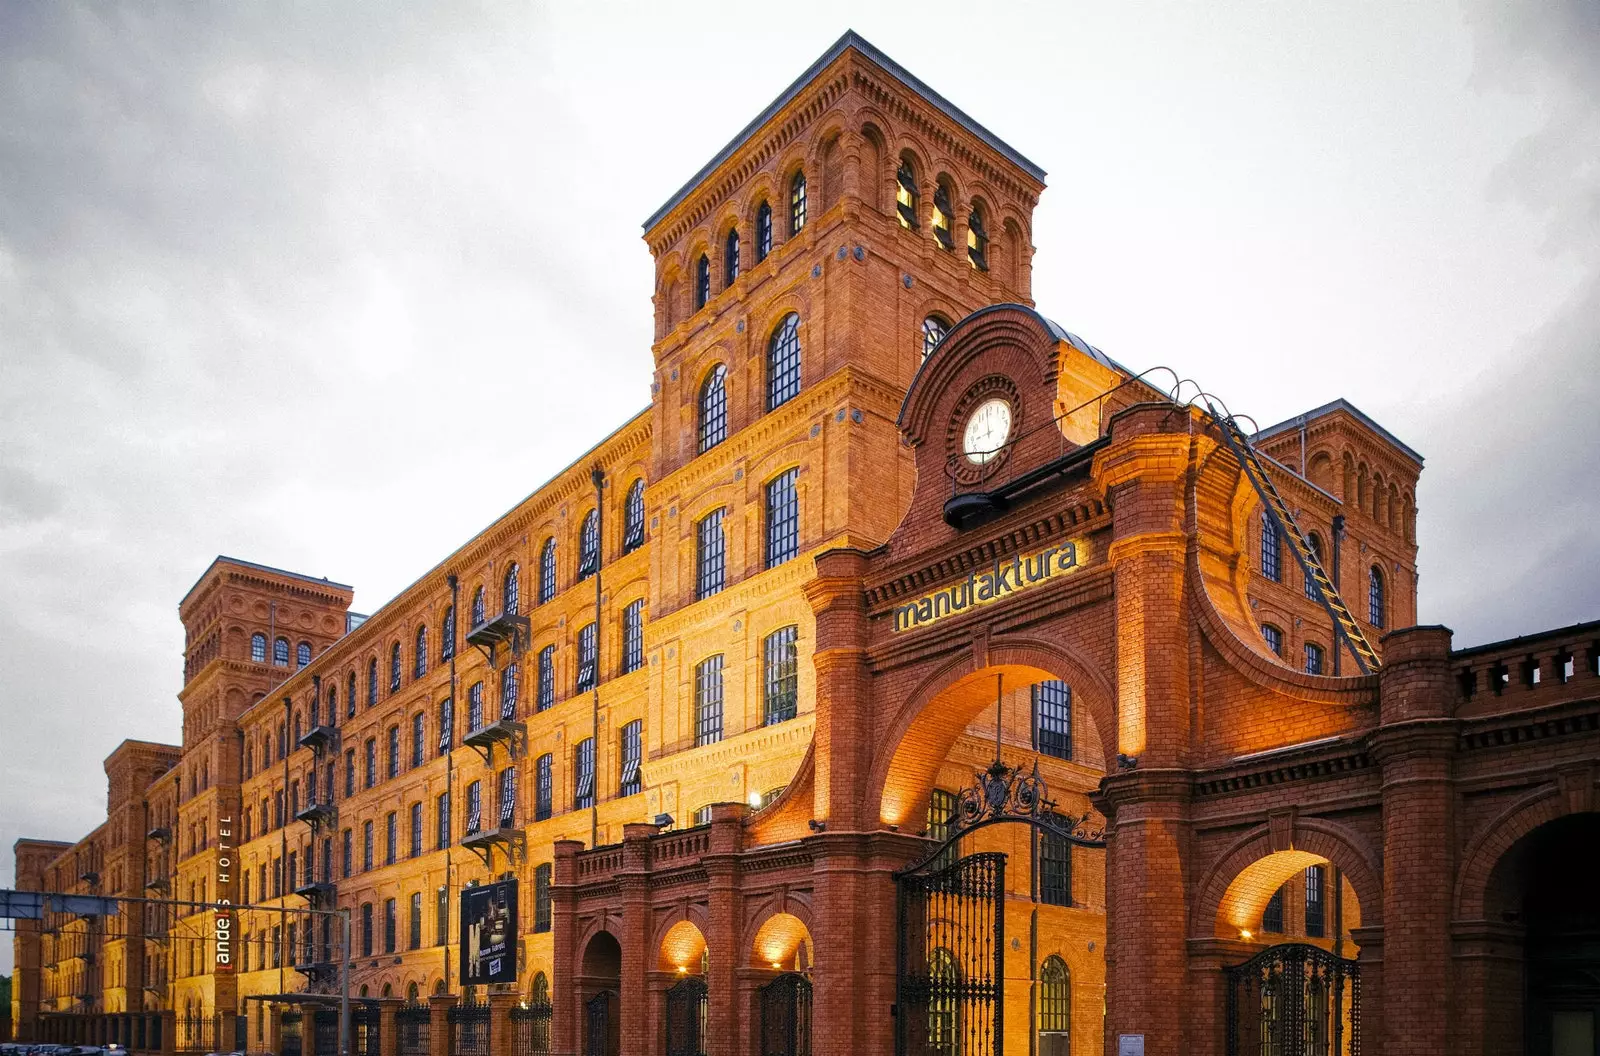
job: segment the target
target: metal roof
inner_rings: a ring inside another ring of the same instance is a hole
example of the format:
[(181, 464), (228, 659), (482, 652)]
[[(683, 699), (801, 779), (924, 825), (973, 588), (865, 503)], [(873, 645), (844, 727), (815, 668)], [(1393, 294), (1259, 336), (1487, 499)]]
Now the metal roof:
[(649, 231), (667, 214), (688, 197), (701, 182), (727, 160), (761, 127), (804, 90), (819, 73), (852, 47), (988, 146), (1041, 182), (1045, 179), (1045, 171), (996, 136), (854, 31), (848, 30), (686, 183), (643, 223), (644, 230)]
[(1420, 467), (1424, 461), (1423, 456), (1346, 400), (1339, 398), (1303, 414), (1263, 429), (1252, 436), (1252, 444), (1299, 428), (1303, 425), (1339, 410), (1343, 410), (1392, 444)]

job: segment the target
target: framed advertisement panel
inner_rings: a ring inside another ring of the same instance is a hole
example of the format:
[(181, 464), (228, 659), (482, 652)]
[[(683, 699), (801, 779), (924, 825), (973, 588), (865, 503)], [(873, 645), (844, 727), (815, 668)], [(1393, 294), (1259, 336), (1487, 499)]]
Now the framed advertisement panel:
[(517, 979), (516, 959), (518, 916), (516, 879), (463, 889), (460, 898), (460, 945), (461, 957), (460, 978), (463, 985), (484, 985), (498, 983), (515, 983)]

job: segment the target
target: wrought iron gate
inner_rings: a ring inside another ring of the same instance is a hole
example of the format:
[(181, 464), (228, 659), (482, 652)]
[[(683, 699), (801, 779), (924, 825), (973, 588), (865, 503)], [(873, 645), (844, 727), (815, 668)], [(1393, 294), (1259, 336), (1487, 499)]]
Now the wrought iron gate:
[(1358, 964), (1310, 944), (1290, 943), (1272, 946), (1240, 965), (1225, 969), (1227, 977), (1227, 1056), (1360, 1056), (1360, 984)]
[(549, 1056), (551, 1049), (551, 1022), (553, 1010), (550, 1004), (541, 1002), (526, 1006), (519, 1006), (512, 1009), (510, 1014), (513, 1038), (513, 1050), (516, 1056)]
[(452, 1052), (457, 1056), (489, 1056), (490, 1009), (486, 1002), (463, 1000), (447, 1010), (447, 1021), (452, 1033)]
[(302, 1056), (302, 1014), (298, 1011), (290, 1011), (283, 1014), (280, 1021), (280, 1056)]
[(405, 1003), (396, 1011), (396, 1025), (398, 1033), (398, 1044), (397, 1049), (399, 1056), (428, 1056), (431, 1046), (431, 1010), (428, 1003), (418, 1000)]
[(614, 994), (611, 990), (599, 992), (585, 1003), (585, 1033), (584, 1056), (614, 1056), (615, 1050), (613, 1039), (612, 1011)]
[(806, 977), (798, 973), (785, 973), (761, 988), (761, 1036), (759, 1056), (811, 1056), (812, 985)]
[(312, 1022), (313, 1052), (317, 1056), (330, 1053), (339, 1053), (341, 1049), (340, 1038), (340, 1014), (337, 1009), (311, 1009)]
[(909, 1056), (998, 1056), (1003, 1032), (1004, 873), (1006, 856), (998, 851), (967, 856), (942, 867), (937, 857), (927, 872), (912, 872), (899, 876), (899, 970), (897, 982), (897, 1053)]
[(666, 991), (666, 1056), (704, 1056), (708, 1013), (708, 991), (706, 983), (702, 979), (691, 977), (683, 979)]

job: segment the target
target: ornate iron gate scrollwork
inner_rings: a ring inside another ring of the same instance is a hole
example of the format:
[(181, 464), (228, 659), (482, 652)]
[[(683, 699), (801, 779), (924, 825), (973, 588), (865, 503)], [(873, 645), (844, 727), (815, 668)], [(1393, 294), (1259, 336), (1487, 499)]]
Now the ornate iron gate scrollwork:
[(704, 1056), (708, 1013), (708, 987), (702, 979), (690, 977), (681, 980), (666, 991), (666, 1056)]
[(1360, 1056), (1360, 989), (1359, 964), (1312, 945), (1288, 942), (1268, 948), (1242, 964), (1225, 969), (1227, 981), (1226, 1035), (1228, 1056)]
[(585, 1003), (585, 1033), (584, 1056), (613, 1056), (615, 1048), (612, 1038), (612, 1010), (614, 991), (606, 990), (598, 993)]
[(786, 972), (761, 988), (761, 1046), (759, 1056), (811, 1056), (812, 984), (803, 974)]

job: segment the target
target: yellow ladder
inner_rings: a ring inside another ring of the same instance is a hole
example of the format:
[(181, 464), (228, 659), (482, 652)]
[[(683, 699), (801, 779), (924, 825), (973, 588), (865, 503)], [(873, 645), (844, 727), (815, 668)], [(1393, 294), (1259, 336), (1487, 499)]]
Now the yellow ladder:
[(1308, 580), (1314, 584), (1317, 598), (1331, 617), (1336, 637), (1350, 650), (1363, 674), (1372, 673), (1380, 667), (1380, 659), (1328, 575), (1260, 461), (1248, 439), (1238, 427), (1233, 417), (1220, 415), (1214, 406), (1209, 411), (1219, 426), (1223, 436), (1261, 500), (1280, 537), (1288, 541), (1297, 561)]

